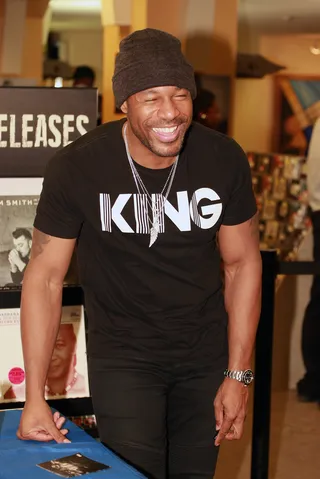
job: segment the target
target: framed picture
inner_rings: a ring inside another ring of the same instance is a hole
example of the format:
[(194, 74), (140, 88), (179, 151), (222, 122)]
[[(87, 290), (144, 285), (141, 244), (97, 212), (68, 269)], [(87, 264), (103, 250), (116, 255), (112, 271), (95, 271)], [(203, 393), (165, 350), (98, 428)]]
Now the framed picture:
[(307, 154), (309, 144), (315, 120), (320, 116), (320, 76), (281, 75), (275, 76), (275, 123), (274, 142), (273, 149), (279, 153), (303, 156)]

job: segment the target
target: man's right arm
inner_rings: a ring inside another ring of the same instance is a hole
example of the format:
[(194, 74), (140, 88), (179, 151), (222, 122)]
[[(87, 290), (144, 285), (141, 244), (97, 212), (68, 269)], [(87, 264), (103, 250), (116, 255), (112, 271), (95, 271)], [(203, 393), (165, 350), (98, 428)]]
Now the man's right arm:
[[(32, 417), (37, 417), (37, 409), (44, 406), (44, 395), (46, 378), (56, 339), (58, 332), (61, 316), (63, 282), (69, 266), (75, 245), (76, 239), (63, 239), (48, 235), (34, 228), (31, 257), (25, 272), (22, 290), (21, 307), (21, 329), (23, 353), (26, 375), (26, 403), (23, 417), (19, 428), (18, 435), (21, 439), (49, 440), (58, 438), (62, 443), (62, 437), (58, 435), (54, 429), (47, 431), (45, 426), (40, 430), (30, 433), (31, 429), (34, 430)], [(49, 424), (49, 429), (54, 426)]]

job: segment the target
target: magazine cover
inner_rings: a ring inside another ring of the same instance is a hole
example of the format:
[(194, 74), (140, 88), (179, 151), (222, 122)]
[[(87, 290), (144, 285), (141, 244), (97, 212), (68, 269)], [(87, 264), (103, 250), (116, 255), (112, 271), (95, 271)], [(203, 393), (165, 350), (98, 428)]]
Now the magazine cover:
[[(40, 195), (42, 188), (42, 178), (0, 178), (0, 289), (7, 289), (18, 288), (22, 286), (24, 273), (30, 257), (32, 242), (32, 236), (33, 224)], [(78, 278), (75, 255), (74, 256), (65, 280), (65, 284), (78, 284)]]
[[(85, 333), (84, 314), (83, 306), (67, 306), (62, 308), (62, 315), (60, 327), (48, 373), (46, 385), (46, 399), (55, 399), (89, 397)], [(0, 372), (0, 387), (1, 391), (0, 402), (16, 402), (25, 401), (25, 375), (22, 348), (20, 334), (20, 308), (0, 310), (0, 349), (1, 353)]]

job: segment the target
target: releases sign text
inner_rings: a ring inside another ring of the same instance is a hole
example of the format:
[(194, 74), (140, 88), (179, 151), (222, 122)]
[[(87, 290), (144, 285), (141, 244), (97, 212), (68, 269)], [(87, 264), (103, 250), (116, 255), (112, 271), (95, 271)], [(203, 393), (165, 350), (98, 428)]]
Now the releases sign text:
[(88, 132), (85, 126), (89, 124), (89, 116), (82, 114), (79, 115), (69, 114), (60, 115), (56, 114), (47, 115), (41, 114), (24, 114), (20, 115), (10, 114), (0, 114), (0, 148), (58, 148), (66, 146), (73, 141), (76, 136), (83, 135)]

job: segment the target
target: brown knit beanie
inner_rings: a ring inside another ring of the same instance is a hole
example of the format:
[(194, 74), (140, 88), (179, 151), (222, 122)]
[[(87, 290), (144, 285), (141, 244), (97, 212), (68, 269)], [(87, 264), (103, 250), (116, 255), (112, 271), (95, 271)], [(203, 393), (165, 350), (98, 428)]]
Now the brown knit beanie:
[(196, 96), (196, 87), (193, 68), (188, 64), (181, 51), (181, 43), (177, 38), (166, 32), (154, 29), (147, 28), (147, 29), (135, 31), (120, 42), (120, 50), (116, 57), (115, 66), (115, 70), (113, 78), (113, 89), (116, 101), (116, 106), (119, 108), (131, 95), (150, 88), (162, 86), (175, 86), (189, 90), (193, 100)]

